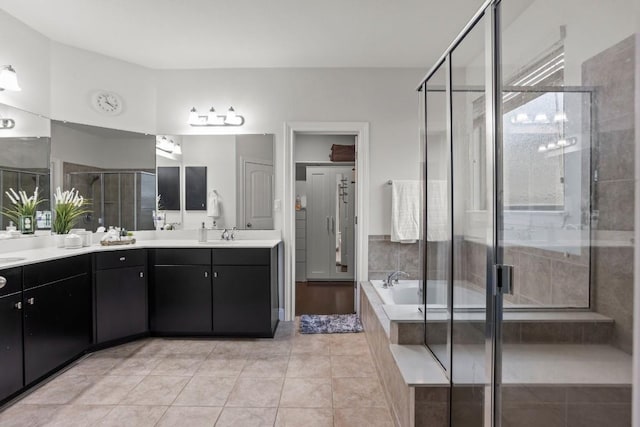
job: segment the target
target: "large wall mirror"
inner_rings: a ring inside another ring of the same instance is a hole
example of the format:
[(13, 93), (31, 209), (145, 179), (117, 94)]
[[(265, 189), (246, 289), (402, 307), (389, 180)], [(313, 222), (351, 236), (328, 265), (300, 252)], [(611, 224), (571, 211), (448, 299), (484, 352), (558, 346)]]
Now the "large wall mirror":
[(51, 156), (56, 172), (53, 177), (54, 188), (58, 186), (64, 189), (76, 188), (81, 195), (91, 201), (91, 212), (83, 217), (75, 226), (93, 231), (102, 226), (122, 227), (128, 230), (154, 230), (153, 212), (155, 208), (156, 185), (155, 136), (144, 134), (65, 122), (51, 121)]
[[(175, 200), (176, 194), (159, 194), (159, 207), (162, 212), (162, 222), (171, 227), (175, 224), (176, 228), (192, 229), (201, 227), (202, 222), (208, 228), (229, 228), (266, 230), (274, 228), (273, 208), (274, 188), (274, 136), (270, 134), (243, 134), (241, 135), (192, 135), (188, 136), (160, 135), (156, 137), (156, 161), (158, 168), (178, 168), (177, 185), (162, 188), (179, 188), (179, 209), (167, 209), (163, 204), (163, 200)], [(198, 180), (189, 179), (189, 173), (198, 173)], [(196, 206), (187, 205), (187, 200), (199, 200)], [(168, 169), (161, 172), (172, 172)]]
[[(30, 197), (37, 188), (39, 197), (46, 200), (38, 206), (36, 214), (36, 230), (49, 230), (51, 226), (51, 204), (50, 165), (49, 160), (51, 147), (50, 134), (50, 121), (43, 117), (8, 106), (0, 104), (0, 188), (2, 196), (0, 198), (0, 209), (11, 208), (12, 203), (6, 193), (12, 189), (17, 192), (24, 191)], [(5, 230), (9, 225), (10, 219), (0, 214), (0, 229)]]

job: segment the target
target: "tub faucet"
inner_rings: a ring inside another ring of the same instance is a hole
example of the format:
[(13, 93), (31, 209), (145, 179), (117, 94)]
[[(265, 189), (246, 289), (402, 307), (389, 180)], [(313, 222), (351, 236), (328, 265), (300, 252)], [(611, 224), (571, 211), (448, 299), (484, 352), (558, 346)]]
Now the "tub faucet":
[(389, 274), (383, 284), (383, 288), (387, 288), (393, 286), (394, 279), (396, 284), (398, 283), (398, 276), (402, 276), (406, 278), (410, 277), (410, 275), (403, 271), (401, 271), (397, 270), (399, 271), (394, 271)]

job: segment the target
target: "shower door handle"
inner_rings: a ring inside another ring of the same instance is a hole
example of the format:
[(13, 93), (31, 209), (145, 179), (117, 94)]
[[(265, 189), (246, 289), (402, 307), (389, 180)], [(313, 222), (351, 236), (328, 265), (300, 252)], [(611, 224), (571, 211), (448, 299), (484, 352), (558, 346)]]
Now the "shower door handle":
[(335, 234), (335, 217), (332, 216), (331, 219), (331, 226), (332, 234), (336, 235)]
[(330, 218), (328, 215), (326, 218), (326, 223), (327, 233), (330, 234)]
[(496, 290), (503, 295), (514, 295), (514, 267), (510, 265), (503, 265), (499, 264), (494, 266), (494, 275), (496, 282)]

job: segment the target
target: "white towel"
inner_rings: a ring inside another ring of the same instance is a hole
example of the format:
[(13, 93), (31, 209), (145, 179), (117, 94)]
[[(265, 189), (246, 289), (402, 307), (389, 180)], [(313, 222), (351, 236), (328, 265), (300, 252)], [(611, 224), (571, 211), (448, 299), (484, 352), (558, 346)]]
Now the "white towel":
[(216, 190), (210, 190), (208, 194), (207, 207), (207, 216), (216, 218), (220, 217), (219, 196)]
[(447, 180), (427, 180), (427, 241), (443, 241), (448, 240), (449, 236), (448, 223), (448, 201)]
[(392, 201), (391, 224), (391, 241), (405, 243), (415, 243), (420, 237), (420, 201), (421, 187), (419, 181), (401, 180), (392, 180)]

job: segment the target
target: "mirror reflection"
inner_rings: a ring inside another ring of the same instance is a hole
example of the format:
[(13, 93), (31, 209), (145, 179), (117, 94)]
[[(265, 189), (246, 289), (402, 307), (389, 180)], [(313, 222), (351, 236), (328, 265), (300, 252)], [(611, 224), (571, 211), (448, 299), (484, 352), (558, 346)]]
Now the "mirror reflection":
[(111, 226), (124, 228), (128, 230), (154, 230), (153, 211), (155, 207), (156, 182), (155, 171), (155, 136), (66, 122), (52, 121), (51, 128), (52, 139), (51, 146), (51, 156), (58, 172), (54, 179), (54, 185), (66, 189), (76, 188), (83, 197), (91, 200), (91, 212), (86, 214), (75, 226), (94, 231), (100, 226), (107, 228)]
[[(158, 188), (158, 213), (155, 217), (157, 228), (180, 228), (189, 229), (200, 228), (203, 222), (207, 228), (228, 228), (268, 230), (274, 228), (273, 209), (274, 187), (274, 136), (270, 134), (244, 134), (240, 135), (191, 135), (187, 136), (161, 135), (156, 136), (156, 162), (158, 169), (158, 177), (162, 177), (162, 184)], [(195, 204), (187, 201), (196, 200)]]
[[(12, 189), (17, 193), (23, 190), (27, 196), (31, 197), (37, 187), (39, 199), (46, 199), (37, 206), (35, 213), (35, 230), (47, 230), (51, 228), (51, 201), (49, 159), (51, 146), (50, 141), (50, 125), (49, 120), (38, 115), (0, 104), (0, 189), (2, 196), (0, 200), (0, 210), (12, 209), (14, 205), (7, 194)], [(0, 215), (0, 230), (6, 230), (14, 226), (19, 228), (19, 224), (4, 215)]]

